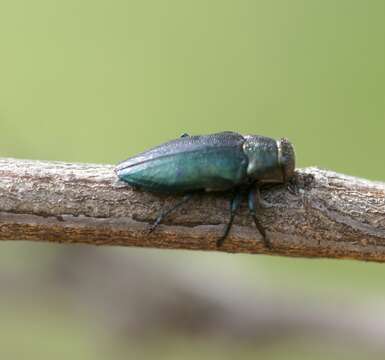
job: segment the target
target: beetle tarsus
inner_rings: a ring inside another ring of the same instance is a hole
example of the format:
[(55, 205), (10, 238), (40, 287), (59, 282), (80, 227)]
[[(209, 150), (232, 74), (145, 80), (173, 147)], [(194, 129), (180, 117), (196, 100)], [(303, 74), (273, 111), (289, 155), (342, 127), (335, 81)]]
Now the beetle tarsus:
[(166, 216), (167, 216), (172, 212), (187, 202), (192, 198), (192, 194), (186, 194), (181, 200), (172, 207), (169, 209), (165, 211), (162, 210), (158, 216), (156, 220), (151, 226), (148, 231), (149, 234), (153, 232), (158, 226)]
[(298, 196), (299, 194), (299, 188), (298, 184), (295, 179), (294, 177), (287, 182), (287, 190), (293, 195)]
[(256, 215), (258, 207), (259, 209), (260, 207), (260, 192), (258, 187), (254, 187), (249, 191), (248, 196), (248, 205), (250, 214), (252, 217), (256, 227), (261, 235), (263, 239), (263, 241), (265, 245), (268, 249), (271, 249), (272, 245), (268, 238), (267, 238), (265, 229), (259, 221)]
[(226, 226), (225, 229), (223, 236), (218, 239), (216, 243), (216, 244), (218, 248), (222, 246), (230, 231), (233, 223), (236, 212), (239, 208), (241, 204), (242, 198), (242, 193), (238, 192), (231, 201), (230, 208), (230, 217), (229, 221)]

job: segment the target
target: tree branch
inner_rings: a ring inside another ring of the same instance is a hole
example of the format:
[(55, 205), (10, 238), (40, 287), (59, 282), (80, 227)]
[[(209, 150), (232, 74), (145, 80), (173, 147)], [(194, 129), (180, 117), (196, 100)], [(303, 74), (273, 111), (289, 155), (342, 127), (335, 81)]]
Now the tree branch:
[[(222, 233), (229, 216), (228, 194), (196, 194), (193, 200), (173, 213), (150, 235), (147, 230), (163, 206), (171, 207), (179, 198), (135, 190), (118, 180), (111, 165), (77, 164), (8, 159), (0, 159), (0, 240), (30, 240), (71, 243), (84, 243), (98, 245), (117, 245), (177, 249), (216, 250), (216, 240)], [(299, 194), (293, 194), (284, 186), (276, 186), (262, 191), (263, 206), (258, 216), (272, 244), (272, 250), (266, 249), (248, 214), (246, 203), (241, 209), (230, 234), (220, 251), (247, 253), (267, 253), (290, 256), (346, 258), (385, 262), (385, 184), (356, 178), (316, 168), (297, 169), (296, 178)]]

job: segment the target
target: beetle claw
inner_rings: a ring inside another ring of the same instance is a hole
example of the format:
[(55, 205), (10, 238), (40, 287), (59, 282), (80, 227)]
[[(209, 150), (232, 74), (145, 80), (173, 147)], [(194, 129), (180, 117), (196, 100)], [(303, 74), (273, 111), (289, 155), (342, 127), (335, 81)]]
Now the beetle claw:
[(157, 226), (155, 225), (151, 225), (148, 230), (148, 234), (149, 234), (153, 233)]
[(226, 237), (224, 236), (220, 237), (218, 240), (217, 238), (216, 244), (217, 248), (220, 248), (223, 244)]
[(149, 227), (148, 232), (149, 235), (153, 233), (160, 223), (161, 218), (160, 220), (159, 218)]
[(300, 192), (299, 191), (299, 187), (297, 183), (294, 179), (291, 179), (287, 184), (287, 190), (293, 195), (298, 196)]
[(272, 245), (270, 241), (266, 236), (267, 235), (261, 235), (263, 236), (263, 240), (265, 247), (269, 250), (273, 249), (272, 248)]

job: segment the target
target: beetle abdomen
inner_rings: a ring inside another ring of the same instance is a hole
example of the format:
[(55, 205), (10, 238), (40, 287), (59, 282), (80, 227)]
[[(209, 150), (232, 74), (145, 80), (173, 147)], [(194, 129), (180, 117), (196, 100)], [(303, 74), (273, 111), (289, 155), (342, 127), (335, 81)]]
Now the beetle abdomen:
[(246, 180), (247, 158), (243, 153), (242, 146), (244, 140), (242, 136), (235, 133), (226, 132), (207, 136), (185, 137), (172, 141), (131, 158), (117, 166), (116, 172), (120, 178), (130, 184), (142, 187), (147, 190), (163, 192), (183, 192), (203, 189), (208, 190), (225, 190), (233, 187)]

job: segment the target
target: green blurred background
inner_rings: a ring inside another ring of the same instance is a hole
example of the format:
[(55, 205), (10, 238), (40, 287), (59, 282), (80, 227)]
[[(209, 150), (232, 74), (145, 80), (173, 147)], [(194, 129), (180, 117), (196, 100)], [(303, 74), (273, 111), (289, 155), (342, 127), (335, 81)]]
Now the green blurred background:
[[(81, 162), (114, 163), (149, 147), (179, 136), (183, 132), (201, 134), (224, 130), (288, 138), (295, 144), (299, 167), (314, 165), (375, 180), (385, 180), (383, 141), (385, 129), (385, 2), (380, 0), (301, 1), (213, 0), (143, 0), (66, 0), (2, 0), (0, 4), (0, 156)], [(108, 335), (103, 323), (80, 315), (65, 298), (66, 291), (46, 296), (31, 296), (35, 289), (29, 283), (44, 276), (66, 247), (40, 244), (10, 243), (1, 245), (0, 270), (6, 280), (1, 283), (0, 312), (0, 354), (2, 359), (50, 359), (156, 358), (161, 359), (197, 358), (197, 348), (201, 359), (253, 358), (276, 359), (283, 357), (296, 359), (350, 356), (357, 359), (374, 350), (371, 345), (356, 347), (341, 341), (331, 344), (320, 338), (271, 342), (265, 346), (233, 345), (230, 349), (211, 337), (195, 338), (166, 336), (160, 331), (159, 338), (143, 341), (124, 339), (117, 341)], [(210, 268), (212, 272), (223, 272), (230, 264), (252, 280), (259, 274), (253, 284), (312, 303), (337, 302), (344, 306), (364, 302), (378, 306), (385, 304), (384, 265), (344, 261), (290, 259), (264, 256), (241, 256), (147, 250), (105, 248), (96, 250), (121, 257), (134, 253), (145, 262), (157, 257), (183, 265), (179, 257), (198, 267), (202, 264), (219, 264)], [(385, 326), (385, 319), (378, 317), (378, 326)], [(15, 283), (25, 290), (13, 292)]]

